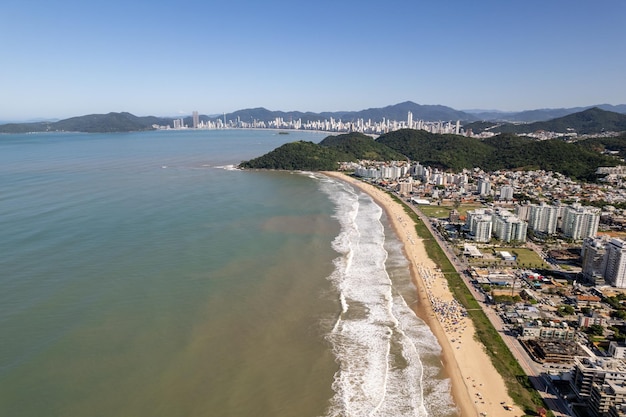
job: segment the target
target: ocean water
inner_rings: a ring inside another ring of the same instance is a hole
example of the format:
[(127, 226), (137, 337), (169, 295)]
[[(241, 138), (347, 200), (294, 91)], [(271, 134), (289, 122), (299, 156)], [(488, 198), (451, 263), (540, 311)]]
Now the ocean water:
[(413, 312), (417, 299), (402, 250), (382, 211), (369, 197), (341, 182), (313, 173), (253, 172), (234, 170), (231, 166), (293, 140), (320, 141), (326, 134), (303, 132), (280, 135), (268, 130), (256, 131), (231, 130), (92, 134), (60, 133), (0, 136), (0, 415), (15, 416), (275, 416), (457, 416), (440, 360), (440, 349), (430, 330)]

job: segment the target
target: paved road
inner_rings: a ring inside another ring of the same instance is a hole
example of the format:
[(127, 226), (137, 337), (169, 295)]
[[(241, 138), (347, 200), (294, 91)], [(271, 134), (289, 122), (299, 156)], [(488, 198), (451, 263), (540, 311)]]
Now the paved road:
[(500, 334), (511, 352), (517, 360), (535, 388), (541, 395), (545, 403), (555, 416), (560, 417), (571, 416), (572, 414), (564, 400), (558, 396), (557, 392), (551, 383), (542, 372), (540, 367), (529, 356), (525, 349), (521, 346), (516, 338), (507, 332), (502, 321), (495, 311), (485, 301), (485, 295), (477, 290), (465, 274), (467, 267), (464, 261), (460, 260), (456, 255), (453, 250), (432, 225), (430, 219), (414, 206), (415, 205), (404, 203), (414, 211), (428, 228), (435, 239), (459, 274), (474, 297), (479, 303), (494, 327)]

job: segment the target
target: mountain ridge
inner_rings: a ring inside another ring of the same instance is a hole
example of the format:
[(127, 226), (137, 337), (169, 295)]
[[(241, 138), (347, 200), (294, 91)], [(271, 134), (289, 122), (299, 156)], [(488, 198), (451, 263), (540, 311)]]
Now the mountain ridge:
[[(295, 111), (274, 111), (261, 107), (240, 110), (220, 116), (211, 116), (201, 115), (200, 120), (204, 122), (221, 119), (249, 122), (254, 120), (267, 122), (279, 118), (286, 120), (295, 120), (300, 119), (304, 122), (322, 120), (333, 118), (347, 122), (355, 121), (359, 119), (377, 121), (388, 120), (405, 121), (409, 112), (413, 113), (413, 120), (423, 120), (429, 122), (461, 120), (464, 124), (482, 121), (481, 115), (489, 115), (485, 113), (472, 113), (458, 110), (442, 105), (423, 105), (408, 101), (382, 107), (353, 111), (323, 112), (319, 113)], [(92, 114), (55, 121), (46, 121), (22, 123), (10, 123), (0, 124), (0, 133), (23, 133), (57, 131), (71, 131), (91, 133), (128, 132), (154, 129), (153, 125), (171, 126), (176, 117), (136, 116), (127, 112), (111, 112), (106, 114)], [(566, 109), (539, 109), (516, 113), (488, 113), (498, 118), (490, 121), (498, 122), (515, 115), (525, 114), (522, 118), (534, 118), (538, 122), (549, 120), (546, 115), (567, 113), (566, 115), (577, 113), (571, 110), (598, 108), (621, 114), (626, 114), (626, 105), (605, 105)], [(188, 125), (192, 124), (191, 116), (183, 117), (183, 122)]]
[(604, 110), (598, 107), (593, 107), (581, 111), (545, 121), (520, 124), (505, 123), (499, 124), (491, 122), (476, 122), (463, 126), (467, 129), (472, 129), (476, 134), (487, 130), (493, 133), (513, 133), (521, 135), (534, 133), (540, 131), (546, 131), (567, 134), (578, 135), (597, 134), (605, 132), (619, 132), (626, 131), (626, 114)]

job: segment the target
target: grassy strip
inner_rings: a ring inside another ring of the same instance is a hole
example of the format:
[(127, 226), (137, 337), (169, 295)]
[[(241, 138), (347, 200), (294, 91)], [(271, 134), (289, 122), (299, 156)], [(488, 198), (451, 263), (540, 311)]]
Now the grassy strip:
[(455, 298), (464, 306), (476, 329), (476, 336), (483, 345), (494, 366), (504, 380), (509, 394), (515, 403), (522, 407), (527, 414), (535, 415), (537, 407), (545, 407), (542, 399), (538, 392), (534, 389), (529, 379), (499, 334), (493, 326), (477, 301), (473, 296), (460, 275), (456, 271), (443, 250), (438, 244), (428, 228), (421, 220), (416, 213), (395, 195), (390, 194), (394, 200), (403, 205), (408, 215), (413, 219), (418, 236), (424, 239), (425, 247), (428, 255), (439, 267), (447, 279), (449, 287), (452, 291)]

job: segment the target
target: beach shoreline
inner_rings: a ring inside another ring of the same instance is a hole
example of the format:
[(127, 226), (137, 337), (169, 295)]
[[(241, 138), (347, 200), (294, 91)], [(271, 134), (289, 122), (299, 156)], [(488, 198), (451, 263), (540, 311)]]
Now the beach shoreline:
[[(466, 317), (462, 308), (454, 298), (447, 285), (447, 281), (435, 264), (427, 255), (424, 242), (416, 234), (414, 223), (401, 205), (395, 201), (385, 191), (339, 172), (322, 172), (328, 176), (349, 183), (367, 194), (383, 208), (397, 236), (403, 244), (403, 251), (409, 263), (412, 280), (417, 290), (419, 301), (416, 314), (427, 323), (442, 348), (441, 358), (445, 371), (451, 382), (451, 393), (461, 416), (501, 415), (505, 410), (502, 404), (514, 404), (507, 392), (503, 379), (495, 369), (482, 344), (476, 340), (474, 327), (470, 319)], [(510, 415), (515, 416), (522, 415), (521, 411), (516, 405)]]

